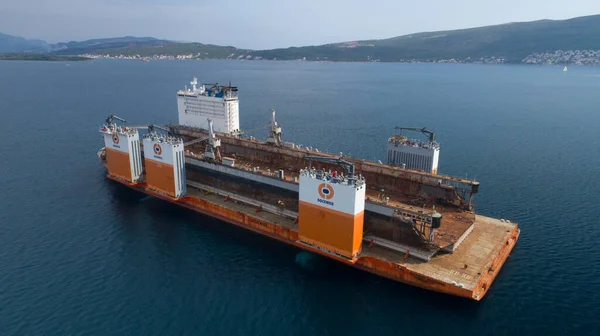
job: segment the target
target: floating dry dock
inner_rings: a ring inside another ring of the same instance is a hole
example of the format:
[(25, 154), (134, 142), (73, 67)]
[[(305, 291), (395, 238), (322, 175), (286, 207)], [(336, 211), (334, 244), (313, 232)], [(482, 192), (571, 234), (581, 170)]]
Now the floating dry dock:
[[(485, 295), (517, 241), (520, 232), (516, 224), (475, 214), (472, 201), (479, 188), (479, 182), (438, 174), (439, 147), (434, 132), (424, 128), (400, 128), (398, 133), (389, 138), (387, 164), (370, 162), (344, 156), (327, 154), (310, 147), (303, 147), (283, 141), (282, 130), (272, 110), (270, 127), (266, 141), (243, 137), (239, 129), (237, 87), (200, 85), (194, 80), (191, 88), (177, 92), (180, 125), (132, 127), (117, 124), (118, 117), (111, 115), (100, 129), (105, 145), (98, 154), (108, 169), (107, 177), (129, 187), (204, 214), (378, 275), (422, 288), (458, 296), (479, 300)], [(410, 139), (403, 135), (406, 131), (420, 131), (428, 137), (426, 141)], [(140, 128), (147, 130), (140, 141)]]

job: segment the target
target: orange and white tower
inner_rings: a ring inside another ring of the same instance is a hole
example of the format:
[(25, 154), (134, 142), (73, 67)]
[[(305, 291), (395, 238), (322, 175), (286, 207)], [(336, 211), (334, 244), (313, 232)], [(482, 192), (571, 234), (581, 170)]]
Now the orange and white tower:
[(103, 134), (105, 146), (106, 160), (109, 175), (126, 181), (132, 183), (138, 182), (142, 174), (143, 169), (142, 165), (139, 136), (137, 129), (124, 126), (119, 126), (114, 123), (111, 115), (107, 120), (107, 123), (99, 130)]
[(183, 141), (179, 138), (168, 136), (158, 135), (155, 131), (144, 136), (144, 159), (145, 163), (147, 187), (150, 189), (168, 196), (176, 198), (183, 197), (186, 193), (186, 186), (185, 165), (184, 146)]
[(362, 243), (366, 184), (363, 180), (339, 176), (335, 173), (328, 173), (311, 169), (305, 169), (300, 172), (299, 191), (299, 237), (300, 241), (329, 253), (337, 254), (349, 259), (353, 259), (359, 254)]

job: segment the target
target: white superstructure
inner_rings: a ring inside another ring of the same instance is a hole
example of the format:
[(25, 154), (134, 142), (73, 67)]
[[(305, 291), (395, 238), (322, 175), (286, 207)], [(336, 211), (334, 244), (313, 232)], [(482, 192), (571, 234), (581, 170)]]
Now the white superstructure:
[(437, 174), (438, 170), (439, 156), (440, 147), (438, 143), (433, 141), (425, 142), (417, 140), (412, 140), (400, 135), (395, 135), (388, 139), (388, 164), (394, 166), (399, 166), (408, 169), (427, 172), (428, 173)]
[(199, 84), (195, 77), (190, 83), (191, 89), (186, 88), (177, 92), (178, 112), (178, 120), (180, 125), (205, 129), (207, 117), (213, 121), (213, 127), (215, 132), (231, 134), (240, 130), (239, 119), (239, 100), (237, 94), (237, 88), (229, 86), (222, 86), (215, 84), (208, 87), (203, 84)]

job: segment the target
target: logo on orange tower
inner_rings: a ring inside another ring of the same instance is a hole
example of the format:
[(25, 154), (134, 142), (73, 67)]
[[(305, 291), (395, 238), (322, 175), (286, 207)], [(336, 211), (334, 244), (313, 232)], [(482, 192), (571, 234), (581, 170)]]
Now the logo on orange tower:
[(155, 154), (160, 156), (162, 153), (162, 149), (160, 145), (161, 144), (154, 144), (153, 149)]
[(117, 134), (113, 134), (112, 140), (114, 144), (119, 144), (120, 140), (118, 135)]
[(318, 192), (321, 198), (328, 200), (330, 200), (334, 195), (334, 190), (332, 186), (328, 184), (324, 183), (321, 183), (318, 188)]

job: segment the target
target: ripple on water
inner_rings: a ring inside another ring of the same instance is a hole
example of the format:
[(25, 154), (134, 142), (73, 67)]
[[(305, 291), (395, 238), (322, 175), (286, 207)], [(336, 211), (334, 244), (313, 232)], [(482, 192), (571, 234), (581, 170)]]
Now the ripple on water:
[[(0, 167), (0, 181), (3, 191), (0, 202), (0, 335), (77, 334), (323, 335), (406, 334), (589, 334), (600, 327), (595, 311), (600, 291), (598, 267), (600, 229), (596, 212), (600, 140), (593, 125), (599, 124), (596, 68), (579, 68), (564, 76), (554, 76), (555, 67), (528, 67), (457, 65), (199, 61), (195, 62), (124, 62), (94, 61), (62, 66), (50, 63), (0, 62), (0, 109), (7, 112), (0, 126), (5, 141), (0, 150), (4, 160)], [(441, 172), (477, 178), (482, 190), (475, 199), (478, 213), (519, 222), (522, 237), (484, 300), (476, 303), (436, 294), (373, 276), (228, 225), (126, 189), (107, 181), (95, 155), (101, 140), (95, 129), (110, 110), (136, 123), (176, 121), (173, 92), (195, 74), (208, 80), (231, 79), (241, 88), (241, 124), (255, 136), (262, 137), (269, 108), (276, 108), (286, 140), (369, 159), (385, 159), (385, 145), (394, 125), (423, 125), (435, 130), (442, 145)], [(47, 84), (32, 97), (28, 88), (30, 77)]]

